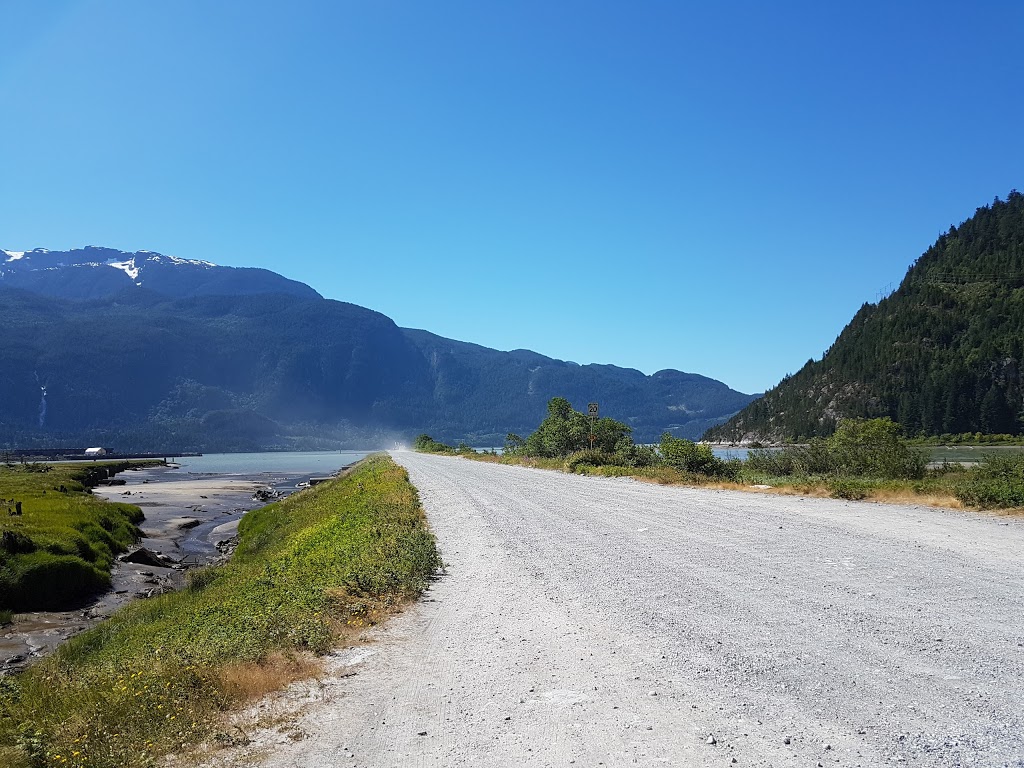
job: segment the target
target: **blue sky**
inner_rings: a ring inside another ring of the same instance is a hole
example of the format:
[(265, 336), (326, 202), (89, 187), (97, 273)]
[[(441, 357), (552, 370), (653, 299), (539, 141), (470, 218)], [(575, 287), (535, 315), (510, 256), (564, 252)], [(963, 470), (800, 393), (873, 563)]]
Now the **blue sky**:
[(827, 348), (858, 307), (892, 282), (947, 228), (1013, 188), (1024, 188), (1023, 3), (623, 2), (260, 2), (0, 1), (0, 247), (17, 250), (102, 245), (271, 269), (312, 285), (324, 295), (377, 309), (401, 324), (502, 349), (529, 348), (561, 359), (703, 373), (746, 392), (761, 391)]

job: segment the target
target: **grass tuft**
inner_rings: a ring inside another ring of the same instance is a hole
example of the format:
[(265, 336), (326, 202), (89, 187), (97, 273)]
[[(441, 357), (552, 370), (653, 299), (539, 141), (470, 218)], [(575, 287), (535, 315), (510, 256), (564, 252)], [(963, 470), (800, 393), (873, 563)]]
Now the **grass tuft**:
[(283, 688), (295, 681), (311, 677), (322, 668), (316, 658), (308, 655), (273, 653), (260, 662), (242, 662), (224, 665), (218, 672), (219, 686), (229, 700), (233, 702), (244, 702), (257, 699), (269, 693)]

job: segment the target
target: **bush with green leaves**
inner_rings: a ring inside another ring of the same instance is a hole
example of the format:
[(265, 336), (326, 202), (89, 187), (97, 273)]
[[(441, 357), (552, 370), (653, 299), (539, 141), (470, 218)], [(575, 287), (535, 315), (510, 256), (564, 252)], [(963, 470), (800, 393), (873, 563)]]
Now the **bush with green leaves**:
[(567, 457), (576, 452), (593, 449), (613, 455), (621, 439), (630, 437), (631, 429), (627, 425), (610, 418), (591, 419), (586, 415), (573, 409), (571, 404), (566, 398), (556, 397), (548, 402), (548, 416), (542, 421), (537, 430), (523, 441), (513, 434), (506, 441), (506, 447), (512, 447), (514, 453), (539, 458), (556, 458)]
[(780, 449), (756, 449), (749, 452), (746, 464), (748, 470), (772, 476), (807, 476), (868, 477), (880, 479), (921, 479), (925, 474), (927, 459), (923, 453), (912, 448), (902, 436), (900, 425), (886, 418), (868, 420), (846, 419), (840, 421), (834, 433), (826, 439), (815, 439), (802, 446), (790, 446)]
[(449, 453), (453, 454), (457, 452), (456, 448), (438, 441), (426, 434), (421, 434), (414, 439), (414, 450), (427, 453)]
[(613, 454), (616, 465), (626, 467), (649, 467), (659, 465), (661, 459), (656, 449), (652, 446), (635, 444), (628, 436), (624, 436), (617, 443)]
[(566, 460), (565, 465), (566, 471), (574, 473), (579, 472), (584, 467), (617, 466), (621, 466), (615, 454), (600, 450), (586, 449), (572, 453)]
[(675, 437), (669, 433), (664, 433), (659, 448), (661, 463), (686, 473), (729, 479), (734, 479), (738, 474), (740, 466), (739, 462), (728, 462), (715, 457), (710, 445), (695, 443), (689, 440)]
[(1024, 453), (1006, 456), (988, 456), (955, 487), (955, 495), (965, 504), (972, 507), (987, 509), (1024, 507)]
[(745, 465), (748, 471), (773, 476), (808, 476), (829, 474), (834, 468), (827, 446), (823, 440), (815, 439), (807, 445), (788, 446), (781, 449), (764, 448), (749, 450)]
[(525, 439), (513, 433), (506, 435), (505, 453), (510, 456), (522, 456), (534, 458), (566, 458), (566, 470), (576, 472), (587, 466), (596, 467), (645, 468), (667, 465), (688, 474), (732, 479), (738, 476), (740, 462), (725, 462), (714, 456), (710, 447), (665, 434), (659, 446), (637, 445), (632, 440), (630, 426), (610, 418), (595, 419), (574, 410), (568, 400), (557, 396), (548, 402), (548, 414), (536, 431)]
[(837, 477), (828, 481), (827, 486), (832, 498), (851, 500), (861, 500), (867, 498), (872, 488), (870, 483), (855, 478), (843, 477)]
[(871, 420), (842, 419), (834, 432), (825, 442), (838, 474), (891, 479), (922, 479), (928, 461), (924, 454), (910, 447), (903, 437), (900, 425), (887, 418), (869, 419)]
[(426, 453), (453, 454), (473, 454), (477, 451), (471, 447), (463, 441), (462, 441), (455, 447), (438, 441), (426, 434), (420, 434), (414, 441), (414, 450)]
[(503, 452), (506, 455), (514, 456), (515, 455), (523, 455), (526, 447), (526, 440), (517, 434), (511, 432), (506, 435)]

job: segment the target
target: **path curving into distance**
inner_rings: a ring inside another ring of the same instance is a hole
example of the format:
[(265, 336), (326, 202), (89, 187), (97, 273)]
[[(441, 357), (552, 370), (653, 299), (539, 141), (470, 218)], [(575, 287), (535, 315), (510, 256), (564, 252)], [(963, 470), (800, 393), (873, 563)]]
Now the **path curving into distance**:
[(271, 766), (675, 766), (1024, 766), (1024, 519), (925, 508), (664, 487), (622, 479), (601, 479), (396, 451), (418, 489), (441, 548), (448, 572), (413, 609), (388, 623), (372, 645), (340, 651), (289, 735), (277, 730), (256, 740), (243, 762)]

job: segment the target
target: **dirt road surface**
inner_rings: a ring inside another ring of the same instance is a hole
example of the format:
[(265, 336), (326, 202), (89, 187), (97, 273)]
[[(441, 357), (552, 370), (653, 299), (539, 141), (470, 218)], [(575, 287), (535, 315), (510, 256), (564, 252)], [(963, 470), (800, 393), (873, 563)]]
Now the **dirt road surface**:
[(835, 766), (1024, 766), (1024, 519), (923, 508), (667, 487), (398, 452), (394, 457), (409, 469), (439, 540), (447, 571), (419, 604), (387, 625), (371, 644), (337, 652), (329, 676), (299, 694), (302, 715), (290, 725), (253, 734), (248, 749), (233, 752), (236, 763), (272, 766)]

